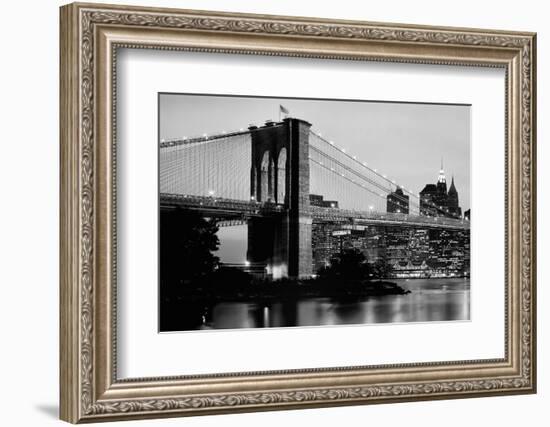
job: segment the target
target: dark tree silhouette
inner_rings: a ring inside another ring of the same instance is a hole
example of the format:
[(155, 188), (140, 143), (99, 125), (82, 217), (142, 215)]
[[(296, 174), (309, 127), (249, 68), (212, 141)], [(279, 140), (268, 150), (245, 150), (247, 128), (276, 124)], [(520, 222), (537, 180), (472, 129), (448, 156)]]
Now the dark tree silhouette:
[(386, 278), (388, 275), (388, 266), (387, 266), (385, 261), (383, 260), (378, 260), (371, 265), (372, 272), (372, 276), (378, 279)]
[(160, 273), (161, 291), (172, 293), (183, 285), (190, 284), (199, 284), (208, 278), (218, 266), (219, 258), (212, 253), (219, 249), (219, 240), (216, 234), (218, 230), (217, 224), (205, 219), (196, 212), (180, 209), (161, 211), (160, 218)]
[(360, 280), (362, 281), (370, 279), (371, 269), (364, 254), (357, 249), (353, 248), (354, 249), (343, 249), (338, 255), (331, 259), (330, 265), (320, 270), (319, 275), (325, 278), (338, 278), (346, 280)]

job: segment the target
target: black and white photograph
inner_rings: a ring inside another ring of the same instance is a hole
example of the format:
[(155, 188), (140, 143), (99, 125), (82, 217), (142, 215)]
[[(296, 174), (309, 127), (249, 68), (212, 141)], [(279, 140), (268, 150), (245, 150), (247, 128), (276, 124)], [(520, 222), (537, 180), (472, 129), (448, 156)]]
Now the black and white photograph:
[(159, 93), (159, 332), (223, 329), (318, 326), (470, 320), (470, 105), (348, 100), (306, 99)]

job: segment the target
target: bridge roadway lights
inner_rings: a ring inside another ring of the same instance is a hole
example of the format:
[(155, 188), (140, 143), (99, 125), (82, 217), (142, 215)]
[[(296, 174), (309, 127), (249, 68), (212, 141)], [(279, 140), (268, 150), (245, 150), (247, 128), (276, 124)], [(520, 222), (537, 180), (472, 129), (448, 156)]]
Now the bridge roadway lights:
[[(205, 214), (225, 219), (238, 217), (243, 218), (248, 218), (252, 216), (267, 216), (281, 214), (287, 211), (287, 207), (281, 204), (265, 203), (263, 204), (259, 202), (218, 198), (214, 199), (206, 196), (196, 196), (161, 193), (160, 198), (161, 209), (169, 209), (178, 207), (199, 210)], [(446, 218), (436, 218), (420, 215), (402, 215), (398, 218), (394, 214), (346, 210), (338, 208), (329, 208), (310, 206), (309, 213), (314, 222), (351, 221), (363, 224), (380, 225), (399, 225), (405, 227), (445, 228), (452, 230), (470, 230), (470, 222), (466, 220), (461, 220)]]

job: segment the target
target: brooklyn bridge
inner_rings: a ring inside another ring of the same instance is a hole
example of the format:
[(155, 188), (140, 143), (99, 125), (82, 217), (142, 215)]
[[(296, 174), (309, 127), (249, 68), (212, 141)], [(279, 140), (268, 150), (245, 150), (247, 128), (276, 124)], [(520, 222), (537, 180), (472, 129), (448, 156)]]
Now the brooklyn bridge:
[[(420, 240), (436, 235), (442, 245), (425, 247), (433, 259), (442, 259), (444, 252), (451, 253), (450, 242), (460, 240), (461, 254), (451, 255), (459, 258), (463, 274), (469, 259), (469, 221), (446, 213), (441, 206), (432, 205), (434, 215), (424, 215), (418, 194), (385, 174), (363, 159), (358, 159), (335, 142), (324, 138), (322, 134), (313, 130), (310, 123), (298, 118), (287, 118), (278, 122), (268, 121), (262, 126), (190, 138), (184, 137), (160, 141), (160, 212), (176, 208), (192, 210), (213, 221), (220, 227), (247, 225), (247, 263), (264, 266), (273, 278), (307, 278), (313, 275), (320, 264), (326, 261), (342, 242), (342, 236), (358, 235), (373, 256), (378, 256), (376, 248), (383, 234), (385, 241), (407, 240), (413, 235)], [(400, 259), (402, 265), (415, 261), (418, 269), (427, 263), (410, 251)], [(388, 203), (395, 203), (401, 208), (406, 200), (406, 209), (388, 209)], [(441, 235), (450, 236), (442, 243)], [(466, 239), (468, 248), (462, 247)]]

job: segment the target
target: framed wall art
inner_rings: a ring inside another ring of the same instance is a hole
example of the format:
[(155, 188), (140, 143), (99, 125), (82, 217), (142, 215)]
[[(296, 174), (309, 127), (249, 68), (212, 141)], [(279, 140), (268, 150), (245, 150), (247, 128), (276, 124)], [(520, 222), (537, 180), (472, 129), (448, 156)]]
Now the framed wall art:
[(73, 4), (61, 7), (61, 352), (61, 419), (74, 423), (85, 422), (528, 393), (536, 391), (535, 211), (535, 34), (529, 33), (88, 4)]

